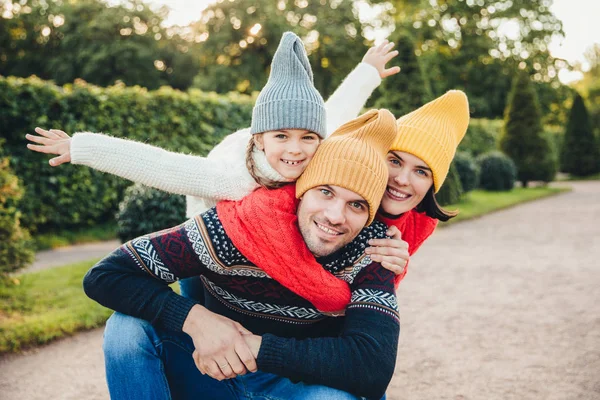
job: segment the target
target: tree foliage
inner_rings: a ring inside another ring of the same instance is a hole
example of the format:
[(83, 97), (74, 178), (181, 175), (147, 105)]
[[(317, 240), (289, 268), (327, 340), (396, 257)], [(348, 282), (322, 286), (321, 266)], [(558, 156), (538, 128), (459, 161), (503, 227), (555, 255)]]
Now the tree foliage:
[(181, 89), (188, 89), (198, 71), (197, 64), (189, 53), (189, 44), (177, 35), (171, 36), (161, 24), (163, 17), (150, 9), (140, 0), (131, 0), (117, 6), (110, 6), (102, 0), (83, 0), (75, 2), (28, 0), (18, 1), (6, 0), (0, 3), (0, 51), (0, 75), (27, 76), (36, 75), (44, 79), (50, 79), (61, 85), (79, 78), (104, 87), (121, 81), (129, 85), (139, 85), (153, 90), (164, 84)]
[(556, 160), (548, 142), (544, 137), (539, 106), (536, 93), (532, 86), (528, 73), (521, 71), (515, 77), (505, 114), (505, 123), (500, 142), (500, 149), (514, 161), (517, 167), (519, 181), (526, 187), (529, 181), (540, 181), (549, 182), (553, 180), (557, 169)]
[(332, 93), (345, 75), (359, 62), (369, 46), (363, 36), (363, 25), (357, 18), (352, 1), (324, 0), (287, 1), (257, 0), (238, 0), (234, 1), (219, 1), (208, 8), (203, 14), (202, 19), (193, 25), (194, 36), (203, 44), (198, 48), (201, 72), (196, 81), (196, 86), (202, 89), (223, 92), (235, 90), (245, 93), (260, 90), (268, 78), (269, 66), (283, 32), (292, 31), (299, 35), (305, 43), (315, 78), (315, 85), (325, 98)]
[(578, 176), (587, 176), (600, 172), (600, 149), (598, 145), (598, 141), (593, 132), (588, 112), (583, 99), (578, 93), (574, 99), (564, 137), (562, 146), (560, 159), (562, 172), (566, 172)]
[[(505, 107), (507, 95), (510, 89), (512, 72), (522, 63), (526, 63), (535, 80), (548, 86), (560, 87), (557, 77), (557, 69), (564, 66), (564, 61), (555, 59), (549, 53), (548, 46), (553, 37), (563, 35), (562, 24), (550, 10), (548, 0), (436, 0), (397, 0), (392, 2), (396, 6), (392, 12), (396, 21), (396, 25), (413, 32), (417, 40), (417, 50), (429, 74), (435, 95), (439, 95), (450, 89), (462, 89), (468, 94), (473, 116), (492, 118), (501, 116)], [(557, 99), (541, 97), (544, 110)]]
[(396, 45), (399, 55), (394, 62), (401, 66), (401, 73), (392, 76), (385, 79), (382, 83), (379, 88), (381, 95), (375, 105), (378, 108), (386, 108), (399, 117), (408, 113), (420, 107), (432, 99), (431, 88), (426, 75), (423, 70), (420, 62), (415, 53), (414, 41), (408, 34), (401, 32), (394, 32), (390, 38)]

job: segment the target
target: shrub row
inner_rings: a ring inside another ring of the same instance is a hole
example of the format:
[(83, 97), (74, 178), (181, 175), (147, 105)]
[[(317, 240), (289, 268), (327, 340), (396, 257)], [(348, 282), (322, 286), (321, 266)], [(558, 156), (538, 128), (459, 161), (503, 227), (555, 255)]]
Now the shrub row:
[(79, 131), (105, 132), (118, 137), (125, 137), (163, 147), (175, 151), (205, 155), (224, 135), (249, 125), (253, 101), (252, 97), (234, 94), (224, 95), (194, 91), (185, 93), (168, 88), (151, 91), (138, 87), (126, 87), (122, 85), (100, 88), (81, 81), (61, 87), (34, 77), (26, 79), (0, 76), (0, 131), (6, 139), (5, 149), (11, 156), (11, 165), (24, 186), (26, 201), (21, 203), (22, 221), (26, 227), (44, 232), (58, 228), (89, 226), (106, 219), (112, 219), (123, 191), (130, 183), (118, 178), (79, 166), (68, 165), (52, 168), (47, 163), (48, 157), (27, 150), (24, 136), (36, 127), (61, 129), (70, 134)]
[(9, 158), (0, 158), (0, 286), (8, 274), (21, 268), (33, 261), (34, 254), (28, 231), (20, 226), (20, 214), (16, 208), (22, 196), (22, 192), (17, 178), (9, 168)]

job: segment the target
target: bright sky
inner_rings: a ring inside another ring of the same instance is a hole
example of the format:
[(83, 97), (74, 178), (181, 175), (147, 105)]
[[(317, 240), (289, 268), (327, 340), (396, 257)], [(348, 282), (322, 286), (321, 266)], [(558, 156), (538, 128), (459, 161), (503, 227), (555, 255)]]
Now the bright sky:
[[(600, 43), (600, 0), (554, 0), (551, 8), (554, 13), (563, 23), (563, 29), (566, 37), (561, 41), (555, 39), (550, 46), (551, 54), (556, 57), (563, 58), (572, 63), (577, 62), (584, 62), (584, 52), (595, 43)], [(166, 5), (172, 10), (166, 22), (167, 25), (186, 25), (191, 22), (199, 19), (202, 12), (213, 0), (151, 0), (150, 4), (161, 5)], [(559, 77), (562, 82), (567, 83), (581, 78), (581, 74), (576, 72), (569, 73), (565, 70), (559, 73)]]

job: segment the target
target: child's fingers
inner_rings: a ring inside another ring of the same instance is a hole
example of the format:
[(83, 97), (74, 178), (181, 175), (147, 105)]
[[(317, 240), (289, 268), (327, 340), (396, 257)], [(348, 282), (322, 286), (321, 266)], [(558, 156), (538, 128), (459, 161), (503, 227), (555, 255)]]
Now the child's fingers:
[(58, 136), (50, 131), (48, 131), (38, 127), (36, 127), (35, 130), (36, 134), (37, 132), (38, 134), (51, 139), (57, 139), (58, 137)]
[(381, 74), (382, 78), (385, 78), (398, 73), (400, 72), (401, 68), (397, 66), (387, 69), (385, 69)]
[(386, 46), (385, 45), (383, 49), (384, 53), (390, 52), (389, 51), (394, 47), (395, 43), (393, 42), (389, 42), (391, 43), (387, 43)]
[(27, 139), (35, 143), (46, 145), (49, 145), (54, 144), (54, 140), (50, 139), (40, 136), (35, 136), (30, 134), (26, 134), (26, 139)]
[(50, 132), (55, 134), (59, 136), (61, 138), (70, 138), (69, 135), (64, 132), (65, 131), (55, 129), (51, 129)]
[(395, 50), (388, 53), (384, 56), (384, 60), (386, 64), (388, 62), (392, 59), (398, 55), (400, 53), (396, 50)]
[(54, 167), (65, 163), (70, 162), (70, 154), (67, 153), (57, 157), (55, 157), (49, 160), (49, 164)]
[(390, 42), (386, 39), (385, 39), (378, 45), (373, 48), (378, 52), (382, 52), (380, 51)]
[(53, 151), (53, 146), (35, 145), (31, 144), (27, 144), (27, 148), (33, 151), (49, 154), (58, 154)]

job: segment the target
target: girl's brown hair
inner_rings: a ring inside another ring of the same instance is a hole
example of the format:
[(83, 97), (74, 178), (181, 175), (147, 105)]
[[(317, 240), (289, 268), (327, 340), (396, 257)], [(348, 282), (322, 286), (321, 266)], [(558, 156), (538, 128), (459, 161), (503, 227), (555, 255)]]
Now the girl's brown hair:
[(257, 168), (254, 160), (253, 155), (255, 144), (254, 136), (261, 135), (263, 134), (261, 133), (253, 135), (250, 139), (247, 146), (246, 151), (246, 157), (245, 157), (247, 169), (254, 180), (261, 186), (268, 189), (275, 189), (285, 186), (288, 182), (284, 182), (274, 181), (263, 177), (258, 174)]

